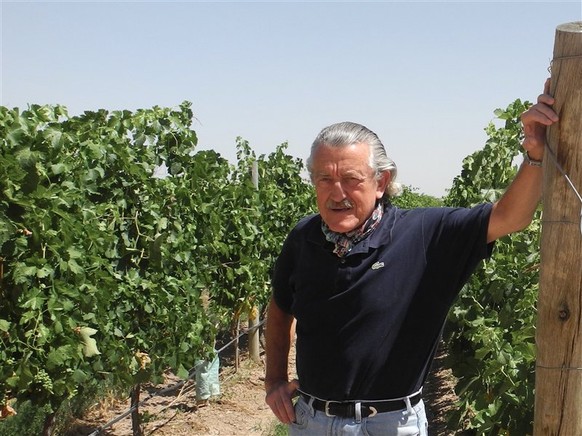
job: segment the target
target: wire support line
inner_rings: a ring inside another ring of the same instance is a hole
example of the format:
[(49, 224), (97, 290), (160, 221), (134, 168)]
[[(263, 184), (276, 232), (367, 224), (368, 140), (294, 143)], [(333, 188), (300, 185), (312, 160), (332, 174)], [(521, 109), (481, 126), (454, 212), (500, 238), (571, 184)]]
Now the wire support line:
[(552, 68), (555, 61), (569, 60), (574, 59), (578, 59), (582, 57), (582, 55), (569, 55), (567, 56), (555, 57), (549, 61), (549, 66), (548, 66), (547, 70), (551, 75), (552, 71)]
[(562, 56), (556, 57), (552, 59), (552, 62), (557, 61), (573, 59), (577, 59), (582, 57), (582, 54), (578, 55), (572, 55)]
[(582, 367), (569, 367), (564, 365), (562, 366), (549, 366), (538, 364), (536, 364), (536, 368), (538, 368), (550, 370), (571, 371), (582, 371)]
[[(551, 148), (550, 148), (548, 143), (546, 142), (545, 148), (546, 148), (551, 159), (558, 170), (560, 172), (567, 182), (572, 191), (574, 192), (577, 197), (580, 204), (582, 205), (582, 197), (578, 190), (577, 190), (575, 186), (568, 175), (558, 161), (557, 157)], [(582, 233), (582, 208), (581, 206), (580, 215), (580, 220), (579, 225), (581, 235)]]
[(543, 220), (542, 218), (542, 224), (566, 224), (577, 225), (580, 223), (576, 222), (567, 220)]
[(217, 350), (217, 354), (219, 354), (239, 339), (246, 334), (252, 333), (265, 323), (265, 319), (258, 324), (252, 327), (247, 329), (237, 337), (233, 339), (228, 343), (221, 348), (221, 349)]
[[(155, 397), (167, 394), (183, 387), (188, 382), (194, 378), (196, 374), (195, 367), (189, 370), (187, 379), (176, 383), (173, 385), (154, 392), (149, 394), (147, 397), (131, 407), (120, 415), (101, 426), (87, 436), (98, 436), (105, 430), (112, 426), (126, 417)], [(216, 354), (219, 354), (245, 335), (254, 332), (266, 322), (264, 318), (262, 321), (250, 328), (246, 329), (240, 334), (218, 350), (217, 349)]]
[(550, 148), (548, 144), (546, 144), (546, 147), (553, 162), (556, 167), (566, 180), (568, 184), (578, 198), (579, 201), (582, 205), (582, 197), (578, 190), (576, 188), (568, 175), (558, 161), (556, 156), (552, 149)]

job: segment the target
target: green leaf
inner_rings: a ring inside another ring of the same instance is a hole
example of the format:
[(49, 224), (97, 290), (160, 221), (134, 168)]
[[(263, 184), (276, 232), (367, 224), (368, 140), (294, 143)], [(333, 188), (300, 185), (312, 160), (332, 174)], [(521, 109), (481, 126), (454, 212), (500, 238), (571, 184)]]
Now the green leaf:
[(52, 147), (55, 148), (59, 146), (63, 135), (63, 132), (59, 130), (52, 128), (46, 129), (45, 136), (48, 140), (49, 140)]
[(66, 345), (50, 351), (47, 357), (47, 367), (50, 369), (62, 365), (72, 357), (72, 349), (70, 345)]
[(84, 269), (72, 258), (67, 261), (67, 266), (70, 271), (75, 274), (82, 274), (84, 271)]
[(0, 319), (0, 331), (7, 332), (9, 332), (9, 329), (11, 324), (9, 321), (2, 319)]
[(38, 278), (44, 278), (49, 276), (54, 272), (53, 268), (47, 265), (46, 265), (39, 269), (37, 269), (36, 274)]
[(17, 263), (14, 267), (14, 275), (13, 275), (15, 283), (19, 284), (27, 282), (29, 277), (36, 275), (37, 271), (37, 267), (33, 266), (28, 266), (22, 263)]
[(16, 158), (21, 166), (26, 168), (32, 166), (35, 162), (34, 154), (31, 151), (29, 147), (27, 147), (20, 149), (16, 154)]
[(189, 375), (189, 373), (186, 369), (182, 364), (180, 364), (177, 372), (177, 376), (181, 379), (185, 380), (188, 379)]
[(67, 168), (65, 164), (61, 163), (57, 163), (50, 166), (51, 170), (54, 175), (58, 175), (63, 173), (65, 172)]
[(70, 259), (78, 259), (82, 257), (83, 255), (83, 253), (79, 250), (73, 247), (69, 247), (67, 250), (67, 252), (69, 255)]
[(80, 385), (83, 385), (89, 378), (88, 374), (80, 369), (76, 369), (73, 373), (72, 377), (74, 381)]
[(164, 217), (162, 217), (158, 222), (158, 232), (162, 232), (161, 231), (166, 229), (168, 225), (168, 219)]

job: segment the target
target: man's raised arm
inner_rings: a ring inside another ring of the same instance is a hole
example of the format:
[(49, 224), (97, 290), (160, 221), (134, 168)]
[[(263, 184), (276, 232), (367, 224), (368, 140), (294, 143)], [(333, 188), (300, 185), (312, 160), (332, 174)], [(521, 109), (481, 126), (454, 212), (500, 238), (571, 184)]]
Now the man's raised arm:
[(546, 82), (544, 93), (539, 96), (536, 104), (521, 115), (524, 132), (524, 141), (522, 145), (525, 151), (527, 158), (521, 166), (515, 178), (499, 201), (494, 204), (490, 219), (488, 230), (488, 243), (510, 233), (521, 230), (529, 225), (541, 197), (542, 185), (542, 169), (539, 164), (543, 159), (546, 140), (546, 127), (551, 125), (558, 121), (558, 117), (551, 107), (554, 102), (554, 98), (547, 94), (550, 82)]

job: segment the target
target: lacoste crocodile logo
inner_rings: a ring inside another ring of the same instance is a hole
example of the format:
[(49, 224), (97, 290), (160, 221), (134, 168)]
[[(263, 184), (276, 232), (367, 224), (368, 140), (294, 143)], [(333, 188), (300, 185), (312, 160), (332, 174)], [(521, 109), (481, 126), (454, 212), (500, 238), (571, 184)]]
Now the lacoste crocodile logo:
[(372, 270), (377, 270), (383, 268), (385, 266), (384, 262), (375, 262), (371, 267)]

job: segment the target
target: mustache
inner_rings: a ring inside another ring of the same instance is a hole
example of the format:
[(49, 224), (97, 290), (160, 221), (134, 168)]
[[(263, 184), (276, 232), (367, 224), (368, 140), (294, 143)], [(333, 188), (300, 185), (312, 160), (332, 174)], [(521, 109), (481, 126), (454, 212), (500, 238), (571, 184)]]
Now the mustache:
[(349, 200), (346, 198), (340, 202), (336, 202), (332, 200), (328, 200), (326, 203), (326, 207), (332, 209), (343, 208), (350, 209), (354, 207), (353, 203)]

